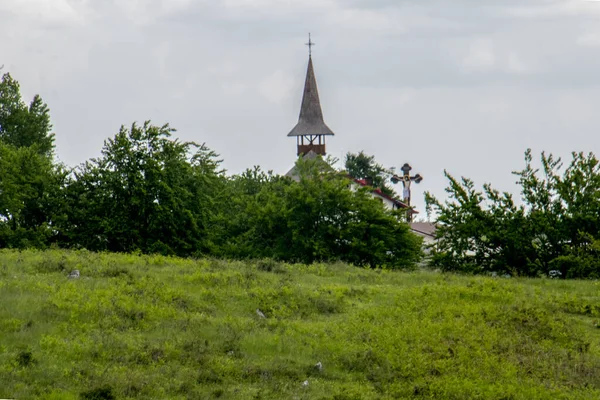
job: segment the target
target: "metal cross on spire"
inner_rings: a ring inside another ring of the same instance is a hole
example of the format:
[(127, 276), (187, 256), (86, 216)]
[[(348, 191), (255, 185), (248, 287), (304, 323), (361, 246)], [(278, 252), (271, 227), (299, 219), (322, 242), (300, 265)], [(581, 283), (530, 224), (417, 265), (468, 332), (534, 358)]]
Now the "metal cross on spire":
[(304, 44), (307, 45), (309, 48), (309, 57), (313, 56), (312, 55), (312, 46), (316, 45), (315, 44), (315, 43), (311, 41), (311, 35), (309, 32), (309, 39), (308, 43)]

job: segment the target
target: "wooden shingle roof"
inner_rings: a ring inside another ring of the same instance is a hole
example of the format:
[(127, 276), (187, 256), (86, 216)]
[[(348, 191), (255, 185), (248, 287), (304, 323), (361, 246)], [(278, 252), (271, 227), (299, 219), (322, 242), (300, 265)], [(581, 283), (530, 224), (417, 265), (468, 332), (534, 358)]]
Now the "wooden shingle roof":
[(302, 102), (298, 124), (288, 133), (287, 137), (321, 135), (334, 135), (331, 129), (325, 124), (320, 103), (314, 70), (311, 56), (309, 60)]

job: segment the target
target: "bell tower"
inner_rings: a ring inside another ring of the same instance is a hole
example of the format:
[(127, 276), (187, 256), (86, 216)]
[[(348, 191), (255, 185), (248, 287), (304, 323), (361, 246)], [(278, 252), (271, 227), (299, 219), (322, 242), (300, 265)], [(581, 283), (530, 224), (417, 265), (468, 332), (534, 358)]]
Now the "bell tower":
[(297, 143), (297, 156), (304, 155), (312, 151), (317, 154), (322, 155), (326, 155), (325, 141), (325, 137), (334, 135), (331, 129), (325, 124), (319, 98), (312, 58), (312, 47), (314, 44), (311, 40), (309, 33), (309, 41), (307, 44), (309, 48), (309, 59), (299, 119), (297, 125), (288, 133), (287, 137), (296, 137)]

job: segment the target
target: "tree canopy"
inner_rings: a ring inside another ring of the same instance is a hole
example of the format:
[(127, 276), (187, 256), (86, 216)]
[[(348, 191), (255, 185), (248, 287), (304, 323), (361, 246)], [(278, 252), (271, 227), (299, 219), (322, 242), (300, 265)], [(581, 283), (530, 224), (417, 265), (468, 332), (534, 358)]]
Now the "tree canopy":
[(356, 153), (349, 152), (346, 154), (344, 166), (349, 175), (356, 179), (366, 179), (372, 187), (380, 189), (385, 194), (393, 197), (397, 196), (393, 188), (389, 183), (392, 175), (391, 169), (383, 167), (381, 164), (377, 163), (374, 156), (370, 156), (364, 153), (364, 151)]
[(52, 156), (54, 145), (54, 134), (50, 133), (51, 127), (48, 106), (36, 95), (28, 107), (21, 97), (19, 84), (8, 74), (4, 74), (0, 83), (0, 247), (14, 247), (43, 246), (49, 242), (55, 233), (53, 222), (57, 213), (62, 181), (65, 175), (62, 166), (53, 163)]
[(500, 193), (489, 184), (483, 185), (483, 191), (477, 191), (473, 182), (466, 178), (458, 179), (445, 172), (450, 183), (447, 189), (449, 200), (443, 203), (430, 194), (425, 195), (429, 210), (437, 215), (438, 229), (438, 244), (433, 259), (433, 264), (445, 270), (496, 273), (527, 276), (559, 276), (571, 278), (592, 277), (600, 276), (600, 191), (600, 164), (594, 154), (572, 153), (572, 159), (565, 170), (561, 160), (542, 152), (540, 159), (541, 168), (534, 168), (531, 149), (525, 153), (525, 168), (515, 172), (521, 189), (521, 204), (517, 204), (509, 193)]
[[(394, 196), (389, 180), (392, 173), (363, 152), (347, 154), (343, 171), (323, 167), (327, 160), (298, 158), (294, 179), (253, 168), (236, 175), (226, 175), (218, 155), (204, 144), (178, 141), (170, 125), (154, 125), (149, 121), (120, 128), (116, 134), (105, 141), (100, 156), (71, 169), (54, 161), (54, 139), (48, 106), (36, 95), (28, 106), (22, 98), (19, 83), (6, 73), (0, 83), (0, 248), (17, 248), (58, 246), (103, 251), (156, 253), (190, 256), (208, 255), (231, 258), (265, 258), (304, 263), (341, 260), (360, 266), (395, 268), (413, 268), (421, 258), (421, 240), (412, 234), (402, 212), (388, 210), (369, 193), (372, 188), (354, 188), (350, 178), (371, 180), (372, 187)], [(442, 270), (532, 276), (560, 276), (564, 278), (600, 277), (600, 162), (593, 153), (574, 153), (568, 164), (550, 154), (542, 153), (537, 168), (530, 149), (526, 151), (524, 168), (514, 172), (522, 191), (519, 201), (485, 183), (480, 191), (469, 178), (456, 178), (446, 171), (448, 199), (443, 202), (426, 192), (426, 205), (437, 221), (437, 242), (432, 252), (431, 265)]]
[[(258, 167), (238, 175), (228, 176), (221, 170), (219, 156), (206, 146), (190, 142), (181, 142), (172, 136), (174, 131), (168, 124), (157, 126), (148, 121), (121, 127), (117, 134), (105, 141), (100, 157), (88, 161), (70, 170), (53, 161), (54, 141), (48, 107), (37, 95), (28, 107), (21, 97), (19, 84), (6, 73), (0, 86), (0, 247), (46, 247), (52, 245), (101, 251), (158, 253), (185, 256), (207, 255), (234, 258), (270, 258), (293, 262), (306, 262), (342, 260), (361, 266), (401, 268), (414, 266), (421, 254), (420, 241), (397, 215), (386, 210), (364, 190), (352, 190), (347, 176), (329, 168), (326, 160), (297, 160), (297, 181), (262, 171)], [(352, 159), (357, 171), (367, 174), (374, 170), (377, 180), (385, 172), (372, 159), (361, 153)]]
[(410, 232), (408, 225), (401, 221), (402, 216), (396, 212), (388, 211), (364, 189), (352, 190), (346, 174), (333, 170), (323, 171), (320, 160), (299, 159), (296, 164), (298, 181), (263, 172), (258, 168), (246, 171), (230, 180), (227, 196), (230, 200), (224, 209), (217, 224), (221, 227), (219, 242), (226, 243), (222, 248), (225, 256), (240, 257), (266, 257), (295, 262), (306, 262), (340, 260), (359, 265), (396, 268), (412, 267), (421, 257), (421, 240)]
[(0, 83), (0, 140), (4, 143), (18, 148), (23, 147), (30, 147), (35, 148), (38, 153), (42, 155), (49, 156), (54, 148), (54, 135), (51, 131), (52, 127), (48, 107), (42, 100), (40, 96), (36, 94), (28, 107), (21, 97), (20, 84), (7, 73), (4, 74)]
[(64, 245), (76, 244), (93, 250), (160, 252), (168, 254), (189, 255), (202, 252), (206, 232), (207, 211), (212, 208), (213, 194), (221, 178), (216, 154), (203, 145), (171, 139), (172, 130), (168, 125), (156, 126), (147, 121), (141, 126), (134, 124), (128, 129), (123, 126), (115, 137), (106, 141), (100, 158), (91, 160), (75, 170), (66, 185), (67, 205), (71, 216), (65, 223), (62, 238)]

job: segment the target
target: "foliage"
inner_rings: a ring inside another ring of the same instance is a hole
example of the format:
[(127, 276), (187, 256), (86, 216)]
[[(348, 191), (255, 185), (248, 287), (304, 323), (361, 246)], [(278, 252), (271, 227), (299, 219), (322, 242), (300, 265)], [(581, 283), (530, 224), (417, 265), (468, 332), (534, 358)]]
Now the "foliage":
[(203, 250), (209, 209), (213, 206), (215, 190), (221, 180), (217, 155), (205, 146), (189, 142), (182, 143), (169, 137), (173, 131), (168, 125), (157, 127), (147, 121), (141, 127), (134, 123), (129, 130), (123, 127), (115, 137), (106, 141), (100, 158), (89, 161), (74, 172), (67, 185), (67, 205), (70, 218), (63, 227), (63, 245), (68, 246), (78, 245), (94, 250), (155, 252), (167, 254), (190, 255)]
[(345, 168), (349, 175), (356, 179), (365, 179), (370, 182), (372, 187), (380, 189), (385, 194), (389, 196), (395, 197), (396, 195), (395, 191), (389, 183), (392, 174), (389, 168), (386, 168), (376, 162), (374, 156), (369, 156), (362, 151), (358, 153), (347, 152), (345, 160)]
[[(420, 254), (418, 240), (408, 233), (408, 228), (361, 192), (351, 193), (345, 179), (333, 173), (333, 159), (317, 160), (311, 165), (300, 166), (302, 177), (299, 183), (254, 169), (239, 176), (226, 177), (214, 152), (204, 145), (172, 139), (173, 130), (168, 125), (156, 126), (147, 121), (142, 125), (123, 126), (115, 136), (105, 141), (101, 155), (69, 171), (52, 160), (54, 134), (50, 133), (51, 126), (48, 108), (37, 95), (28, 108), (22, 100), (18, 83), (7, 73), (0, 84), (0, 248), (44, 248), (51, 245), (100, 251), (156, 253), (185, 256), (204, 254), (237, 258), (265, 258), (306, 262), (342, 259), (360, 265), (396, 267), (414, 265)], [(381, 174), (383, 170), (361, 152), (353, 161)]]
[(513, 173), (518, 176), (521, 188), (522, 204), (517, 206), (509, 193), (500, 193), (487, 184), (482, 193), (476, 190), (472, 181), (466, 178), (459, 180), (446, 173), (450, 183), (446, 190), (450, 199), (443, 204), (430, 194), (425, 195), (429, 210), (437, 214), (438, 228), (438, 245), (433, 257), (433, 264), (445, 270), (458, 270), (468, 272), (490, 272), (515, 275), (536, 276), (548, 276), (551, 272), (564, 278), (599, 277), (600, 271), (597, 259), (600, 228), (600, 168), (598, 160), (593, 154), (573, 153), (571, 162), (561, 175), (562, 161), (542, 152), (541, 159), (542, 170), (533, 168), (531, 150), (525, 153), (525, 169)]
[(62, 166), (53, 163), (52, 157), (54, 134), (50, 133), (51, 126), (48, 109), (39, 96), (35, 96), (28, 108), (21, 97), (19, 84), (9, 74), (5, 74), (0, 83), (0, 247), (12, 247), (23, 248), (31, 246), (45, 247), (54, 236), (53, 221), (58, 218), (61, 194), (61, 186), (65, 175)]
[(51, 132), (52, 126), (50, 122), (49, 109), (38, 94), (35, 96), (29, 106), (26, 105), (21, 96), (19, 83), (7, 73), (4, 74), (0, 83), (0, 141), (4, 143), (18, 148), (23, 147), (34, 147), (39, 155), (50, 156), (54, 148), (54, 134)]
[(386, 210), (363, 189), (356, 191), (351, 190), (348, 179), (332, 169), (323, 169), (321, 160), (299, 159), (296, 164), (298, 181), (263, 173), (257, 167), (231, 179), (226, 197), (228, 201), (213, 226), (221, 227), (218, 238), (214, 242), (224, 243), (218, 255), (239, 258), (272, 258), (285, 261), (310, 263), (317, 261), (340, 260), (362, 266), (399, 268), (413, 266), (420, 259), (420, 240), (410, 232), (408, 226), (400, 221), (399, 216)]
[[(211, 259), (194, 260), (163, 256), (141, 256), (81, 251), (2, 251), (0, 260), (0, 398), (55, 399), (146, 399), (151, 398), (294, 399), (597, 399), (600, 395), (600, 287), (598, 282), (513, 278), (469, 277), (423, 271), (409, 272), (362, 269), (342, 264), (291, 264), (272, 262), (227, 262)], [(75, 280), (65, 277), (72, 269), (80, 269), (81, 277)], [(267, 316), (259, 319), (256, 308)]]
[[(0, 248), (45, 248), (51, 245), (100, 251), (157, 253), (170, 255), (193, 256), (202, 254), (238, 258), (270, 258), (280, 260), (309, 262), (341, 259), (359, 265), (395, 267), (411, 267), (419, 259), (420, 251), (418, 240), (408, 232), (408, 228), (362, 192), (354, 193), (348, 189), (347, 180), (332, 172), (335, 159), (317, 160), (311, 165), (300, 166), (302, 177), (299, 183), (254, 169), (239, 176), (226, 177), (214, 152), (204, 145), (173, 139), (170, 125), (156, 126), (147, 121), (142, 125), (123, 126), (115, 136), (105, 141), (101, 155), (69, 171), (53, 161), (54, 134), (50, 133), (51, 127), (48, 106), (36, 95), (28, 108), (22, 99), (18, 82), (6, 73), (0, 84)], [(361, 152), (352, 159), (355, 165), (376, 172), (381, 179), (384, 170)]]

